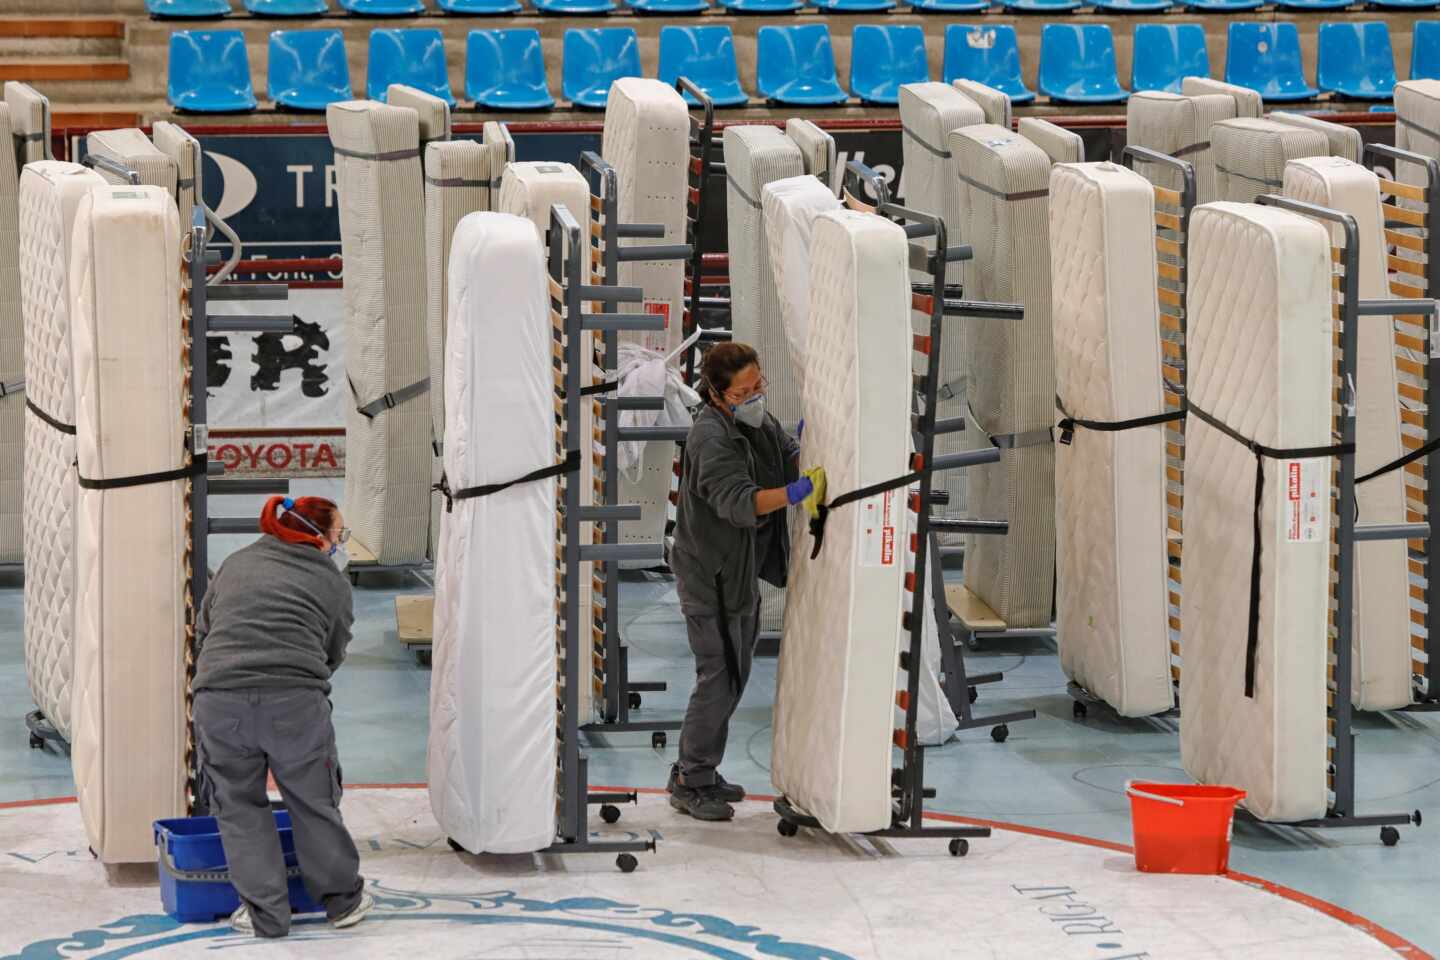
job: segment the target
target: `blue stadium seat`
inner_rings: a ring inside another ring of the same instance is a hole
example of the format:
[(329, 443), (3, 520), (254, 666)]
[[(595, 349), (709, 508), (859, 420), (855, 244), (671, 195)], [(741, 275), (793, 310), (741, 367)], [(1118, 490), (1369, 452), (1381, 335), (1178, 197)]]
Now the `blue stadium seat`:
[(1440, 7), (1440, 0), (1368, 0), (1371, 6), (1384, 9), (1428, 10)]
[(562, 85), (564, 97), (577, 106), (602, 110), (607, 103), (609, 89), (614, 81), (621, 78), (642, 76), (637, 35), (633, 28), (578, 28), (566, 30), (564, 35)]
[(532, 0), (533, 5), (537, 11), (548, 14), (567, 15), (595, 15), (604, 14), (612, 11), (617, 8), (614, 0)]
[(1395, 111), (1393, 104), (1376, 104), (1369, 107), (1369, 113), (1394, 113)]
[(339, 0), (340, 7), (348, 13), (366, 16), (408, 16), (425, 12), (424, 0)]
[(627, 5), (638, 12), (660, 14), (677, 14), (702, 13), (708, 10), (710, 6), (708, 0), (626, 0)]
[(911, 11), (919, 13), (964, 13), (983, 12), (991, 6), (990, 0), (910, 0)]
[(285, 17), (295, 17), (318, 16), (329, 12), (328, 0), (244, 0), (244, 5), (247, 11), (256, 16)]
[[(740, 106), (748, 103), (748, 96), (740, 85), (731, 27), (723, 25), (689, 27), (665, 26), (660, 31), (658, 79), (671, 85), (682, 75), (695, 84), (710, 98), (716, 107)], [(695, 104), (695, 98), (686, 92), (686, 101)]]
[(1176, 0), (1090, 0), (1097, 11), (1113, 13), (1144, 13), (1161, 12), (1167, 10), (1173, 6)]
[(1277, 0), (1276, 7), (1281, 10), (1310, 11), (1337, 10), (1351, 6), (1355, 0)]
[(1296, 25), (1292, 22), (1232, 22), (1228, 28), (1225, 82), (1255, 89), (1265, 100), (1279, 102), (1301, 101), (1314, 98), (1319, 92), (1306, 83)]
[(1097, 24), (1074, 25), (1049, 23), (1045, 25), (1042, 32), (1039, 70), (1039, 91), (1053, 100), (1076, 103), (1122, 103), (1129, 95), (1118, 82), (1113, 36), (1109, 26)]
[(1267, 0), (1182, 0), (1187, 11), (1224, 13), (1249, 11), (1260, 9)]
[(195, 31), (177, 30), (170, 35), (168, 77), (168, 100), (178, 110), (197, 112), (242, 112), (255, 109), (257, 103), (253, 88), (244, 33), (238, 30)]
[(458, 15), (497, 15), (517, 13), (523, 9), (523, 5), (517, 0), (437, 0), (437, 6), (443, 13)]
[(533, 110), (553, 108), (555, 102), (548, 89), (544, 57), (539, 32), (534, 28), (473, 30), (468, 34), (465, 85), (465, 97), (478, 106), (499, 109)]
[(373, 29), (370, 35), (367, 75), (367, 94), (370, 99), (385, 101), (387, 88), (392, 84), (404, 84), (441, 98), (454, 107), (456, 101), (450, 89), (444, 39), (440, 29)]
[(1200, 24), (1146, 24), (1136, 25), (1134, 34), (1131, 90), (1159, 91), (1180, 94), (1182, 78), (1188, 76), (1208, 77), (1210, 70), (1204, 26)]
[(353, 99), (353, 91), (343, 33), (339, 29), (272, 31), (269, 40), (268, 75), (268, 97), (279, 106), (293, 110), (323, 111), (329, 103)]
[(811, 0), (812, 4), (821, 12), (830, 13), (857, 13), (882, 12), (894, 9), (896, 5), (895, 0)]
[(1004, 9), (1010, 11), (1036, 13), (1055, 13), (1072, 11), (1081, 8), (1086, 0), (1002, 0)]
[(806, 0), (721, 0), (722, 5), (731, 12), (742, 13), (768, 14), (794, 12), (800, 10), (805, 4)]
[(919, 25), (857, 25), (852, 33), (850, 87), (852, 93), (865, 103), (887, 105), (897, 105), (899, 85), (927, 81), (929, 77), (924, 31)]
[(1409, 73), (1409, 79), (1440, 79), (1440, 21), (1418, 20), (1413, 24), (1412, 39), (1412, 55)]
[(147, 13), (154, 19), (191, 19), (224, 17), (232, 12), (230, 0), (145, 0)]
[(1010, 25), (985, 26), (961, 24), (949, 24), (946, 29), (942, 75), (946, 84), (958, 79), (972, 80), (1002, 91), (1010, 96), (1012, 103), (1026, 103), (1034, 100), (1036, 93), (1024, 86), (1015, 28)]
[(1355, 99), (1386, 100), (1391, 98), (1396, 84), (1396, 74), (1390, 34), (1387, 25), (1382, 21), (1324, 23), (1320, 25), (1318, 39), (1317, 83), (1321, 90), (1334, 92), (1344, 97)]
[(794, 26), (763, 26), (758, 30), (757, 85), (761, 96), (776, 103), (798, 105), (820, 105), (839, 104), (846, 101), (847, 95), (838, 82), (829, 31), (825, 24), (806, 24)]

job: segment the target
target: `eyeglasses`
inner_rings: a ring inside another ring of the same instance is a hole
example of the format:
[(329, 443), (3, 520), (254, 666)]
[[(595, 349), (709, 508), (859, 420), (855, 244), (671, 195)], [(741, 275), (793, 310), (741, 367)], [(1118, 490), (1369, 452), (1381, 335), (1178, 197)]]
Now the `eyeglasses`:
[(758, 381), (750, 391), (740, 396), (736, 396), (734, 393), (727, 391), (725, 395), (726, 399), (733, 404), (738, 405), (747, 401), (758, 395), (766, 393), (768, 389), (768, 380), (762, 375)]
[(346, 544), (349, 540), (351, 536), (351, 530), (347, 527), (341, 527), (336, 538), (336, 543), (342, 545)]

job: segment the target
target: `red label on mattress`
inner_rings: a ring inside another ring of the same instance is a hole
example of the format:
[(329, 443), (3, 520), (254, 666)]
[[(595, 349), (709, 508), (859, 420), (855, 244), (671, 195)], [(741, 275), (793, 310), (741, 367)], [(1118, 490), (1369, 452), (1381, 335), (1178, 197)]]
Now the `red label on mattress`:
[(874, 567), (893, 567), (897, 561), (897, 520), (899, 505), (895, 491), (889, 491), (860, 501), (857, 512), (859, 561), (861, 566)]
[(660, 315), (665, 318), (665, 325), (668, 330), (670, 315), (670, 305), (667, 301), (647, 300), (644, 303), (644, 313)]
[(1324, 459), (1283, 461), (1286, 481), (1283, 507), (1285, 511), (1287, 543), (1305, 543), (1319, 541), (1324, 535), (1324, 521), (1329, 502), (1322, 496), (1321, 483), (1326, 479), (1329, 461)]

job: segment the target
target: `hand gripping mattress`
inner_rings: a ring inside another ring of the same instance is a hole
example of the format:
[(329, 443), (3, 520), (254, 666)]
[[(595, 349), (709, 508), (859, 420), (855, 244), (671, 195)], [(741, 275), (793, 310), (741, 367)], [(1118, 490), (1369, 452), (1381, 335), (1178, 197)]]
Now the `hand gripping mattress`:
[[(78, 800), (90, 845), (102, 862), (153, 861), (153, 820), (185, 815), (185, 634), (188, 572), (187, 481), (178, 480), (112, 489), (80, 489), (75, 512), (75, 598), (72, 757)], [(70, 275), (77, 467), (80, 478), (101, 480), (178, 470), (186, 464), (181, 283), (180, 229), (173, 199), (159, 187), (106, 186), (82, 197), (75, 219)]]
[(1195, 97), (1209, 95), (1222, 95), (1230, 97), (1235, 103), (1234, 117), (1247, 118), (1261, 118), (1264, 114), (1263, 99), (1257, 91), (1246, 87), (1231, 84), (1205, 77), (1184, 77), (1182, 81), (1182, 96)]
[[(174, 198), (180, 176), (175, 159), (163, 152), (139, 129), (129, 128), (94, 132), (87, 135), (87, 154), (112, 160), (137, 173), (141, 184), (161, 187)], [(110, 184), (125, 185), (128, 181), (113, 171), (102, 168), (96, 169)]]
[[(18, 263), (19, 251), (16, 154), (11, 149), (0, 149), (0, 564), (22, 561), (22, 474), (24, 419), (24, 346)], [(0, 102), (0, 148), (10, 148), (11, 117), (8, 106)]]
[(1046, 120), (1038, 118), (1021, 118), (1018, 123), (1018, 133), (1041, 148), (1053, 163), (1081, 163), (1085, 160), (1083, 139), (1077, 134)]
[[(1072, 442), (1056, 446), (1055, 477), (1056, 492), (1057, 632), (1062, 667), (1067, 676), (1114, 707), (1123, 716), (1148, 716), (1173, 707), (1167, 615), (1167, 536), (1165, 427), (1158, 424), (1113, 433), (1076, 428)], [(1155, 286), (1154, 191), (1145, 177), (1109, 162), (1056, 166), (1050, 177), (1050, 236), (1057, 394), (1073, 418), (1117, 422), (1164, 412), (1157, 296)]]
[(22, 173), (20, 189), (20, 291), (25, 319), (26, 397), (34, 408), (25, 412), (25, 547), (24, 624), (27, 679), (34, 701), (63, 737), (70, 740), (75, 576), (74, 563), (76, 479), (70, 307), (68, 282), (73, 224), (81, 198), (105, 183), (99, 175), (77, 164), (43, 160), (30, 163)]
[(833, 189), (837, 163), (837, 150), (834, 138), (811, 121), (793, 117), (786, 120), (785, 133), (800, 150), (805, 173), (816, 177), (823, 183)]
[(175, 163), (177, 177), (175, 195), (182, 232), (188, 232), (193, 222), (193, 211), (196, 200), (197, 178), (196, 162), (200, 160), (199, 144), (181, 127), (165, 121), (156, 121), (152, 128), (153, 145)]
[[(1381, 710), (1407, 707), (1412, 698), (1409, 579), (1405, 541), (1372, 541), (1355, 544), (1354, 643), (1352, 700), (1359, 709)], [(1338, 156), (1291, 161), (1284, 173), (1284, 195), (1355, 216), (1359, 233), (1359, 298), (1386, 299), (1389, 293), (1379, 182), (1374, 172)], [(1386, 317), (1366, 317), (1359, 319), (1356, 385), (1358, 397), (1356, 471), (1360, 476), (1403, 455), (1393, 324)], [(1356, 486), (1356, 506), (1363, 523), (1406, 523), (1404, 472), (1399, 470)], [(1333, 245), (1344, 247), (1343, 230), (1330, 224)]]
[(1009, 129), (1012, 121), (1012, 105), (1008, 94), (983, 84), (965, 79), (957, 79), (952, 82), (953, 87), (975, 102), (984, 111), (986, 123)]
[[(444, 833), (473, 853), (520, 853), (547, 848), (555, 837), (556, 715), (556, 658), (555, 579), (556, 479), (516, 485), (490, 496), (459, 500), (443, 516), (439, 553), (435, 563), (434, 672), (431, 686), (428, 779), (432, 810)], [(444, 455), (446, 474), (452, 489), (510, 481), (556, 461), (549, 299), (544, 251), (529, 221), (513, 215), (483, 212), (466, 216), (455, 231), (448, 280), (449, 325), (445, 352), (448, 431)]]
[[(584, 176), (572, 165), (546, 162), (517, 162), (505, 166), (494, 205), (497, 211), (529, 219), (543, 247), (549, 226), (553, 206), (564, 206), (581, 227), (583, 236), (588, 234), (588, 213), (590, 206), (590, 187)], [(581, 623), (590, 625), (592, 606), (592, 565), (583, 561), (580, 574)], [(579, 479), (582, 504), (593, 504), (594, 456), (581, 456)], [(593, 354), (593, 334), (581, 333), (585, 341), (579, 355), (587, 359), (580, 365), (581, 386), (593, 385), (595, 365), (588, 360)], [(593, 403), (581, 403), (581, 437), (591, 437), (594, 429)], [(592, 684), (580, 684), (581, 718), (589, 718), (591, 711)], [(659, 542), (661, 531), (657, 530), (653, 542)], [(588, 276), (592, 267), (587, 264), (583, 269)]]
[[(1200, 783), (1232, 785), (1248, 791), (1247, 808), (1262, 820), (1286, 821), (1319, 817), (1327, 811), (1326, 693), (1330, 531), (1330, 460), (1262, 460), (1265, 479), (1260, 522), (1262, 554), (1255, 696), (1244, 696), (1256, 461), (1254, 453), (1191, 413), (1186, 424), (1185, 530), (1184, 667), (1181, 673), (1181, 752), (1184, 769)], [(1188, 313), (1188, 388), (1191, 402), (1247, 438), (1270, 447), (1323, 447), (1331, 442), (1332, 337), (1329, 234), (1318, 222), (1271, 207), (1223, 202), (1198, 207), (1190, 220)], [(1302, 508), (1312, 492), (1322, 506), (1313, 512)]]
[[(823, 549), (813, 562), (804, 548), (793, 555), (777, 681), (771, 777), (776, 788), (830, 832), (864, 832), (888, 827), (891, 820), (890, 771), (902, 610), (910, 595), (905, 591), (909, 514), (902, 489), (839, 509), (829, 520)], [(816, 219), (811, 262), (812, 335), (807, 367), (802, 467), (824, 465), (833, 495), (905, 474), (910, 453), (911, 357), (907, 242), (900, 226), (872, 214), (836, 210)]]
[(1354, 164), (1358, 164), (1362, 161), (1363, 147), (1363, 139), (1357, 128), (1334, 123), (1303, 114), (1276, 111), (1268, 119), (1284, 124), (1321, 133), (1326, 137), (1329, 155), (1345, 159)]
[[(443, 380), (446, 325), (448, 263), (454, 231), (460, 220), (471, 212), (488, 211), (505, 162), (503, 144), (465, 140), (428, 143), (424, 152), (428, 354), (430, 381), (429, 394), (433, 448), (432, 481), (438, 481), (441, 470), (445, 420)], [(442, 498), (437, 490), (431, 495), (430, 553), (433, 558), (438, 542)]]
[(10, 110), (11, 133), (17, 140), (17, 160), (21, 164), (47, 159), (50, 145), (50, 111), (48, 99), (28, 85), (20, 82), (10, 81), (4, 84), (4, 100)]
[[(1226, 94), (1177, 95), (1160, 91), (1137, 91), (1127, 100), (1126, 139), (1128, 144), (1153, 150), (1191, 163), (1195, 172), (1197, 204), (1216, 200), (1216, 177), (1211, 140), (1211, 128), (1214, 123), (1237, 117), (1236, 99)], [(1183, 189), (1183, 179), (1178, 171), (1169, 166), (1148, 163), (1137, 159), (1134, 167), (1158, 186), (1176, 191)]]
[(327, 124), (335, 155), (339, 191), (342, 252), (346, 265), (344, 289), (347, 347), (345, 512), (355, 537), (383, 564), (418, 563), (427, 554), (432, 452), (429, 433), (429, 406), (424, 396), (429, 386), (426, 310), (424, 199), (416, 114), (413, 110), (366, 101), (348, 101), (328, 106)]
[(761, 193), (766, 238), (788, 349), (789, 365), (796, 378), (796, 390), (803, 396), (805, 360), (808, 333), (810, 284), (809, 271), (814, 222), (822, 213), (842, 208), (842, 202), (814, 176), (803, 175), (767, 183)]
[(1216, 186), (1218, 199), (1237, 202), (1253, 202), (1258, 195), (1279, 192), (1283, 185), (1283, 175), (1287, 163), (1294, 159), (1329, 155), (1329, 143), (1325, 135), (1317, 131), (1264, 119), (1238, 118), (1215, 123), (1211, 130), (1212, 151), (1216, 168)]
[(1054, 569), (1054, 451), (1048, 430), (1053, 422), (1055, 385), (1047, 211), (1050, 159), (1038, 146), (1004, 128), (982, 124), (951, 132), (949, 142), (962, 182), (962, 206), (966, 215), (965, 238), (975, 247), (967, 298), (1022, 304), (1024, 320), (971, 322), (962, 326), (967, 383), (967, 428), (961, 435), (968, 449), (990, 447), (993, 438), (1004, 447), (1001, 462), (967, 470), (967, 507), (972, 517), (1009, 520), (1007, 536), (971, 536), (966, 547), (966, 576), (969, 587), (1011, 627), (1044, 627), (1050, 623)]

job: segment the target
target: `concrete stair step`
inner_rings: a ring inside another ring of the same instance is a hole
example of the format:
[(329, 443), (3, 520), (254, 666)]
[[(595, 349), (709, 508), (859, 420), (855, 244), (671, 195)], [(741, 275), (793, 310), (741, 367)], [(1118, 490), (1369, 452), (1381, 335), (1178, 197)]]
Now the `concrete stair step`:
[(34, 84), (52, 84), (68, 82), (97, 83), (127, 82), (130, 77), (130, 67), (127, 61), (117, 58), (76, 58), (58, 59), (0, 59), (0, 80), (17, 80)]

